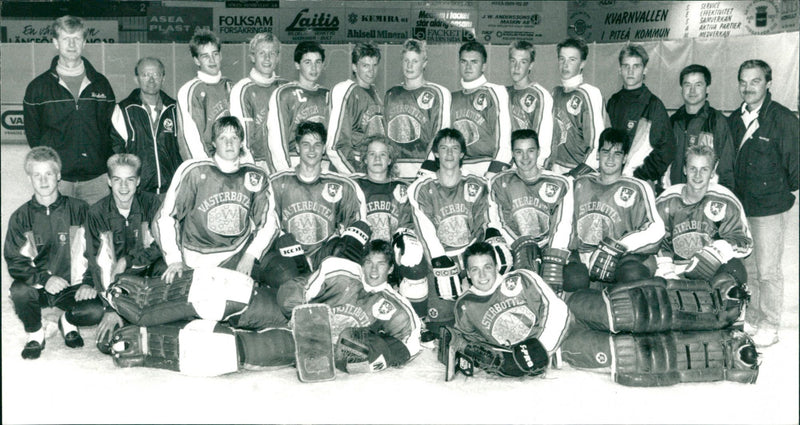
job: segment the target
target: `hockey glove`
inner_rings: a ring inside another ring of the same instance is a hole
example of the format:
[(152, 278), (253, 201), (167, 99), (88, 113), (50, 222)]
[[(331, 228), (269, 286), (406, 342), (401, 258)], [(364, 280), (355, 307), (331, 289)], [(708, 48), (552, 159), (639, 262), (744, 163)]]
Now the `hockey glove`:
[(298, 275), (305, 275), (311, 272), (311, 270), (303, 248), (291, 233), (286, 233), (278, 238), (275, 242), (275, 246), (281, 256), (286, 259), (290, 260), (295, 264)]
[(589, 166), (584, 163), (581, 163), (568, 172), (563, 175), (569, 176), (575, 178), (591, 173), (596, 172), (593, 168)]
[(539, 270), (541, 259), (541, 252), (535, 237), (530, 236), (523, 236), (514, 241), (511, 247), (514, 257), (513, 263), (515, 269), (525, 269), (537, 273)]
[(564, 266), (566, 265), (569, 255), (569, 251), (553, 248), (548, 248), (543, 251), (541, 270), (540, 275), (545, 282), (559, 295), (563, 290), (563, 285), (564, 281), (563, 274)]
[(423, 248), (413, 231), (409, 229), (401, 228), (394, 234), (392, 242), (394, 249), (396, 263), (401, 266), (408, 267), (415, 267), (422, 261), (423, 255)]
[(338, 242), (336, 247), (333, 252), (333, 256), (347, 259), (360, 264), (362, 255), (364, 248), (371, 236), (371, 230), (368, 223), (364, 221), (357, 221), (349, 226), (343, 233)]
[(588, 267), (589, 271), (589, 275), (592, 280), (597, 280), (607, 282), (614, 282), (615, 276), (615, 272), (619, 258), (626, 250), (623, 245), (609, 238), (605, 238), (591, 255)]
[(722, 257), (718, 250), (710, 244), (694, 254), (690, 260), (689, 264), (685, 270), (683, 275), (688, 279), (709, 281), (716, 273), (722, 264)]
[(494, 250), (495, 261), (498, 267), (499, 274), (502, 275), (511, 270), (514, 264), (514, 259), (512, 253), (501, 234), (497, 229), (489, 227), (486, 231), (484, 240), (492, 246)]
[(432, 259), (432, 267), (436, 285), (437, 295), (441, 298), (447, 300), (454, 300), (461, 295), (462, 291), (458, 268), (454, 262), (448, 256), (442, 256)]
[(350, 373), (360, 373), (377, 372), (392, 366), (398, 366), (404, 364), (410, 357), (409, 353), (404, 344), (395, 338), (373, 332), (366, 328), (354, 328), (350, 327), (343, 330), (336, 345), (335, 351), (336, 367), (341, 370)]

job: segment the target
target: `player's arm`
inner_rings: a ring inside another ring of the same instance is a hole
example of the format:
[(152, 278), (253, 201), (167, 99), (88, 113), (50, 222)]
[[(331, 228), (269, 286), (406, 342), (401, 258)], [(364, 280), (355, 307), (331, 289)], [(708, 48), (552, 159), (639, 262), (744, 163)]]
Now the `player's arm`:
[(352, 162), (353, 154), (353, 127), (354, 117), (359, 113), (352, 90), (356, 84), (350, 80), (346, 80), (335, 85), (331, 93), (332, 106), (329, 119), (326, 146), (326, 152), (331, 163), (340, 174), (351, 174), (356, 171), (355, 166)]
[(290, 93), (287, 86), (282, 86), (273, 91), (270, 97), (267, 118), (268, 135), (267, 140), (271, 161), (269, 165), (271, 174), (278, 170), (285, 170), (291, 167), (290, 152), (288, 152), (291, 124), (291, 104), (287, 98)]
[(552, 145), (553, 127), (554, 123), (552, 110), (553, 106), (553, 99), (549, 92), (537, 83), (534, 87), (539, 96), (540, 102), (537, 108), (534, 120), (534, 128), (537, 132), (539, 139), (539, 144), (540, 148), (539, 155), (537, 159), (537, 163), (540, 168), (544, 168), (545, 162), (550, 156), (552, 151)]
[(665, 235), (660, 244), (656, 256), (657, 268), (655, 274), (657, 276), (667, 278), (678, 278), (674, 262), (674, 248), (672, 244), (673, 240), (673, 229), (674, 229), (672, 217), (668, 209), (670, 202), (668, 196), (670, 196), (670, 192), (666, 192), (656, 199), (657, 212), (664, 222), (665, 230)]
[[(718, 152), (718, 161), (716, 171), (718, 178), (718, 183), (733, 191), (734, 189), (734, 165), (737, 152), (735, 146), (727, 121), (720, 112), (719, 115), (713, 118), (717, 120), (714, 129), (716, 134), (712, 135), (715, 139), (715, 143), (719, 143), (720, 147)], [(797, 137), (795, 135), (795, 145)]]
[(258, 143), (254, 138), (254, 123), (252, 106), (245, 97), (246, 92), (243, 90), (246, 86), (247, 78), (241, 80), (232, 87), (229, 100), (230, 108), (230, 115), (237, 118), (244, 128), (244, 137), (242, 144), (246, 154), (242, 161), (245, 162), (253, 163), (251, 143)]
[(39, 255), (31, 225), (26, 214), (20, 209), (14, 212), (9, 221), (4, 247), (3, 254), (6, 260), (9, 274), (13, 279), (35, 287), (43, 287), (51, 275), (46, 267), (37, 267), (34, 262), (35, 258)]
[(92, 208), (89, 212), (87, 218), (87, 231), (89, 240), (86, 252), (95, 287), (99, 291), (105, 291), (113, 281), (113, 269), (117, 260), (115, 249), (113, 242), (114, 238), (112, 230), (98, 209)]
[(797, 135), (800, 134), (800, 122), (796, 116), (787, 112), (784, 116), (782, 113), (781, 119), (778, 124), (780, 131), (780, 142), (779, 147), (781, 155), (782, 161), (781, 165), (787, 178), (787, 183), (789, 190), (793, 192), (800, 189), (800, 148), (797, 139)]
[(139, 244), (130, 249), (124, 256), (127, 265), (126, 269), (142, 269), (150, 266), (163, 257), (162, 253), (155, 239), (151, 230), (151, 223), (155, 217), (160, 205), (159, 197), (142, 193), (137, 196), (142, 207), (143, 211), (143, 218), (139, 235)]
[(480, 305), (469, 303), (462, 298), (458, 298), (454, 306), (454, 312), (455, 318), (454, 325), (455, 329), (461, 332), (467, 339), (477, 341), (483, 341), (485, 340), (478, 330), (477, 327), (472, 324), (466, 311), (471, 308), (480, 308)]
[(506, 174), (502, 173), (492, 177), (489, 183), (489, 193), (487, 201), (488, 203), (489, 227), (499, 230), (506, 243), (511, 244), (515, 241), (517, 236), (509, 224), (506, 224), (511, 220), (506, 220), (506, 217), (511, 217), (510, 201), (505, 190), (502, 190), (500, 178)]
[(428, 215), (433, 209), (433, 204), (429, 198), (429, 194), (422, 190), (423, 186), (428, 186), (433, 180), (429, 178), (419, 178), (409, 188), (409, 201), (412, 207), (414, 222), (425, 251), (431, 259), (447, 255), (445, 249), (437, 235), (437, 229), (433, 222), (433, 217)]
[(245, 251), (256, 259), (261, 259), (274, 240), (279, 236), (280, 230), (280, 226), (277, 212), (275, 208), (275, 202), (272, 187), (268, 182), (266, 175), (264, 175), (261, 189), (254, 198), (250, 214), (255, 226), (255, 236)]
[(606, 127), (609, 120), (601, 94), (598, 89), (581, 87), (575, 91), (582, 93), (586, 106), (582, 109), (581, 120), (584, 141), (590, 146), (590, 148), (584, 163), (596, 170), (599, 166), (597, 156), (597, 152), (599, 148), (599, 136)]
[(366, 204), (366, 199), (361, 187), (348, 177), (338, 181), (342, 184), (342, 200), (340, 201), (337, 209), (335, 227), (334, 231), (338, 230), (340, 234), (350, 225), (358, 221), (367, 221)]
[(191, 171), (196, 161), (186, 161), (178, 168), (166, 193), (161, 206), (157, 212), (153, 221), (153, 229), (154, 237), (161, 248), (164, 259), (167, 265), (183, 262), (180, 239), (180, 230), (183, 218), (190, 212), (196, 189)]
[(480, 177), (480, 192), (472, 206), (471, 223), (471, 241), (479, 241), (483, 240), (484, 234), (489, 223), (488, 198), (488, 189), (486, 181)]
[(113, 112), (111, 120), (111, 130), (110, 135), (112, 147), (112, 151), (115, 153), (125, 153), (128, 140), (128, 130), (122, 109), (117, 105), (116, 105)]
[(205, 144), (202, 138), (202, 134), (203, 129), (198, 128), (197, 122), (205, 122), (204, 111), (204, 105), (195, 97), (195, 90), (196, 84), (191, 83), (187, 83), (179, 90), (177, 99), (178, 137), (179, 149), (183, 160), (209, 158)]
[[(90, 274), (87, 247), (90, 243), (88, 236), (87, 227), (88, 205), (84, 202), (80, 202), (71, 207), (69, 211), (70, 217), (70, 283), (72, 286), (84, 284), (87, 288), (80, 288), (75, 298), (79, 300), (93, 298), (96, 294), (94, 287), (93, 276)], [(84, 298), (86, 289), (89, 289), (92, 293)]]
[(547, 315), (538, 319), (542, 321), (542, 332), (537, 338), (549, 354), (553, 353), (560, 345), (567, 333), (570, 320), (570, 313), (567, 305), (545, 281), (538, 275), (531, 271), (522, 269), (516, 272), (520, 274), (526, 281), (528, 291), (534, 290), (528, 294), (528, 297), (540, 297), (547, 300)]
[(506, 88), (503, 86), (492, 84), (486, 84), (494, 95), (497, 110), (496, 137), (497, 151), (495, 157), (490, 164), (486, 176), (490, 176), (510, 167), (512, 158), (511, 147), (511, 116), (509, 106), (509, 97)]
[(23, 119), (25, 136), (31, 148), (42, 145), (41, 137), (44, 130), (42, 120), (44, 103), (41, 103), (34, 92), (33, 84), (29, 84), (26, 89), (23, 101)]
[(634, 216), (631, 223), (639, 223), (638, 225), (634, 224), (634, 228), (618, 241), (627, 248), (628, 253), (636, 251), (645, 252), (657, 249), (658, 245), (665, 234), (664, 223), (657, 211), (653, 190), (650, 185), (638, 180), (630, 179), (639, 187), (638, 191), (642, 199), (635, 203), (630, 212)]
[[(744, 258), (751, 254), (753, 247), (753, 239), (743, 207), (737, 198), (730, 192), (726, 190), (727, 194), (725, 197), (727, 201), (726, 214), (718, 229), (719, 239), (712, 242), (711, 245), (716, 248), (721, 255), (722, 263), (726, 263), (733, 258)], [(717, 190), (722, 192), (722, 187)]]
[(659, 180), (673, 161), (675, 152), (675, 142), (668, 114), (662, 102), (659, 101), (653, 96), (648, 107), (649, 114), (648, 118), (651, 123), (649, 134), (649, 139), (652, 150), (649, 155), (645, 158), (641, 166), (634, 170), (633, 176), (640, 179), (650, 181)]
[(574, 180), (570, 177), (563, 177), (559, 176), (559, 180), (563, 180), (562, 191), (562, 196), (559, 204), (551, 216), (551, 231), (549, 247), (553, 249), (568, 250), (570, 240), (572, 236), (573, 226), (574, 201), (573, 186)]

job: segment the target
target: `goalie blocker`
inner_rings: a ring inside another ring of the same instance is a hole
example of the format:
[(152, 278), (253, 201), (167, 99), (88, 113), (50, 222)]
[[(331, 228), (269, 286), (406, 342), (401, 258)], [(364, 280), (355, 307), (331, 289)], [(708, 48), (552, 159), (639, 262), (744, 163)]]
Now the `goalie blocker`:
[(691, 332), (671, 332), (636, 335), (614, 335), (594, 330), (579, 330), (569, 335), (562, 345), (563, 360), (576, 368), (610, 371), (615, 382), (623, 385), (641, 387), (666, 386), (686, 382), (707, 382), (724, 380), (745, 383), (755, 383), (758, 376), (758, 354), (752, 341), (744, 332), (733, 330), (726, 330)]

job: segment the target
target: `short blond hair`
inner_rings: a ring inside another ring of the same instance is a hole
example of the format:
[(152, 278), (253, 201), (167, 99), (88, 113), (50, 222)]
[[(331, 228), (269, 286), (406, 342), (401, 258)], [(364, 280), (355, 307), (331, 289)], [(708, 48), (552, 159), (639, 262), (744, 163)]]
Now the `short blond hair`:
[(27, 175), (31, 175), (31, 162), (53, 162), (57, 167), (57, 172), (60, 172), (62, 168), (62, 163), (59, 155), (54, 149), (46, 146), (39, 146), (32, 149), (26, 156), (24, 162), (24, 169)]
[(84, 41), (86, 38), (86, 29), (82, 19), (80, 18), (69, 15), (65, 15), (55, 20), (51, 26), (52, 31), (54, 38), (58, 37), (60, 32), (65, 31), (70, 34), (81, 30)]

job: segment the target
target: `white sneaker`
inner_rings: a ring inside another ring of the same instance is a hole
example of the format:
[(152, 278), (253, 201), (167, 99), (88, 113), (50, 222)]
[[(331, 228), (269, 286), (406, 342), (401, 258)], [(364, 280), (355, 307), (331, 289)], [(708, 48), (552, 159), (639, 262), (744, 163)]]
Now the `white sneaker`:
[(765, 328), (759, 328), (756, 332), (752, 337), (753, 341), (758, 348), (764, 348), (776, 344), (779, 340), (777, 330)]
[(758, 327), (747, 322), (744, 322), (743, 327), (743, 331), (751, 337), (755, 335), (758, 329)]

